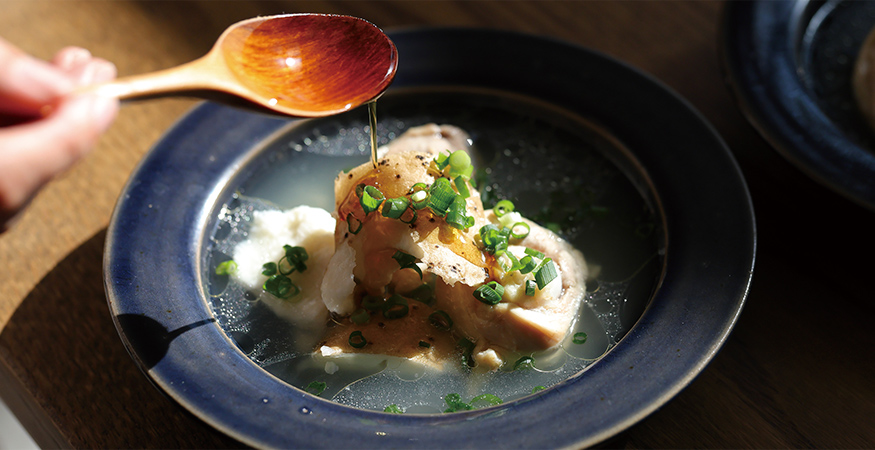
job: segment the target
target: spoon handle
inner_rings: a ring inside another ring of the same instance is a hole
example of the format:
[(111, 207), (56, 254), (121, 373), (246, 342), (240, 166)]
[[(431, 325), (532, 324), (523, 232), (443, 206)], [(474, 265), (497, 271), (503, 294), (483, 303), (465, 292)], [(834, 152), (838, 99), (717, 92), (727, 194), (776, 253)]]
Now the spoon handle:
[(215, 64), (210, 64), (208, 58), (204, 57), (175, 67), (144, 74), (122, 77), (110, 82), (95, 85), (84, 88), (80, 93), (92, 93), (103, 96), (114, 97), (122, 100), (154, 98), (168, 96), (175, 96), (184, 94), (203, 97), (198, 93), (219, 89), (220, 83), (214, 71)]

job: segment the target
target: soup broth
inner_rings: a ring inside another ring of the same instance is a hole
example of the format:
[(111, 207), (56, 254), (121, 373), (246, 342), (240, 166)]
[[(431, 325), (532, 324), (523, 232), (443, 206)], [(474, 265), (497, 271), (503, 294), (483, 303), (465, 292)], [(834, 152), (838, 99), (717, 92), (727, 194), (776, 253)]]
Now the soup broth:
[(428, 123), (455, 124), (470, 133), (472, 161), (480, 171), (477, 182), (485, 203), (509, 198), (523, 215), (552, 229), (583, 252), (590, 267), (587, 293), (572, 331), (558, 348), (517, 357), (532, 357), (533, 365), (514, 368), (512, 362), (496, 372), (476, 375), (460, 364), (454, 369), (437, 371), (401, 358), (361, 354), (326, 359), (312, 350), (322, 336), (307, 336), (274, 315), (256, 296), (215, 272), (215, 266), (229, 259), (235, 246), (246, 239), (254, 211), (306, 205), (334, 209), (334, 179), (338, 172), (370, 161), (371, 146), (367, 113), (361, 109), (330, 118), (294, 122), (254, 156), (232, 183), (235, 191), (222, 208), (205, 266), (212, 310), (222, 329), (252, 361), (288, 384), (351, 407), (381, 410), (392, 404), (407, 413), (439, 413), (448, 408), (443, 397), (456, 392), (465, 402), (487, 393), (508, 402), (579, 374), (617, 344), (639, 318), (657, 284), (662, 264), (663, 232), (655, 200), (645, 176), (621, 144), (593, 124), (571, 114), (527, 98), (486, 91), (457, 90), (425, 91), (397, 91), (381, 98), (377, 137), (382, 146), (409, 128)]

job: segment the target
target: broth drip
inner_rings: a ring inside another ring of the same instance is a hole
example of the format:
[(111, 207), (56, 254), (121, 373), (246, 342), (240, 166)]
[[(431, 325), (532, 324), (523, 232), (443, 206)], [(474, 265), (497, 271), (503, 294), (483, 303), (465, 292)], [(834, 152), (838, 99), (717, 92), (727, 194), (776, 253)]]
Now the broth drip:
[(377, 135), (376, 100), (368, 102), (368, 112), (370, 132), (371, 154), (371, 161), (374, 169), (378, 168), (377, 167)]

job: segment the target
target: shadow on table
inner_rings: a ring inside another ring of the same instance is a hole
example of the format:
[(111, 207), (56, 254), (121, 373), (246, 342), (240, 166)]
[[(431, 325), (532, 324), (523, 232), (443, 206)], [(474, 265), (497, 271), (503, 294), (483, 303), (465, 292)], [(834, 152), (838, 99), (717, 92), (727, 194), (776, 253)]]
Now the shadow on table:
[[(8, 373), (0, 373), (0, 379), (20, 384), (12, 406), (36, 441), (43, 447), (70, 446), (77, 448), (171, 448), (191, 447), (210, 448), (241, 447), (239, 443), (215, 431), (158, 391), (138, 369), (124, 347), (114, 326), (107, 306), (103, 281), (102, 260), (106, 231), (102, 230), (71, 253), (43, 278), (18, 308), (0, 336), (0, 353), (9, 366)], [(56, 433), (50, 422), (55, 424), (61, 435)]]

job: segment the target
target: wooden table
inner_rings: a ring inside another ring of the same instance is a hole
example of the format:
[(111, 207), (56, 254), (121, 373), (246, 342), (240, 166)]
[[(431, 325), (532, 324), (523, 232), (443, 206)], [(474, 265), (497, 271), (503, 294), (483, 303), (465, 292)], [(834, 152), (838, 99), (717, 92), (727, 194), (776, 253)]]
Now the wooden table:
[[(38, 57), (49, 58), (64, 45), (81, 45), (116, 63), (122, 76), (167, 67), (201, 56), (227, 25), (247, 17), (288, 12), (327, 12), (363, 16), (383, 28), (424, 25), (495, 27), (553, 36), (612, 55), (656, 76), (691, 102), (716, 128), (739, 158), (755, 203), (759, 238), (756, 272), (748, 303), (730, 340), (703, 373), (673, 401), (611, 443), (623, 447), (875, 447), (875, 338), (871, 332), (875, 215), (811, 181), (780, 157), (758, 136), (736, 107), (723, 81), (717, 49), (721, 2), (396, 2), (286, 1), (234, 2), (0, 1), (0, 34)], [(42, 191), (14, 229), (0, 236), (0, 393), (42, 447), (223, 447), (240, 445), (211, 429), (155, 390), (134, 365), (116, 334), (105, 302), (101, 265), (105, 232), (116, 198), (134, 166), (166, 129), (196, 103), (190, 100), (166, 100), (127, 105), (91, 155)]]

